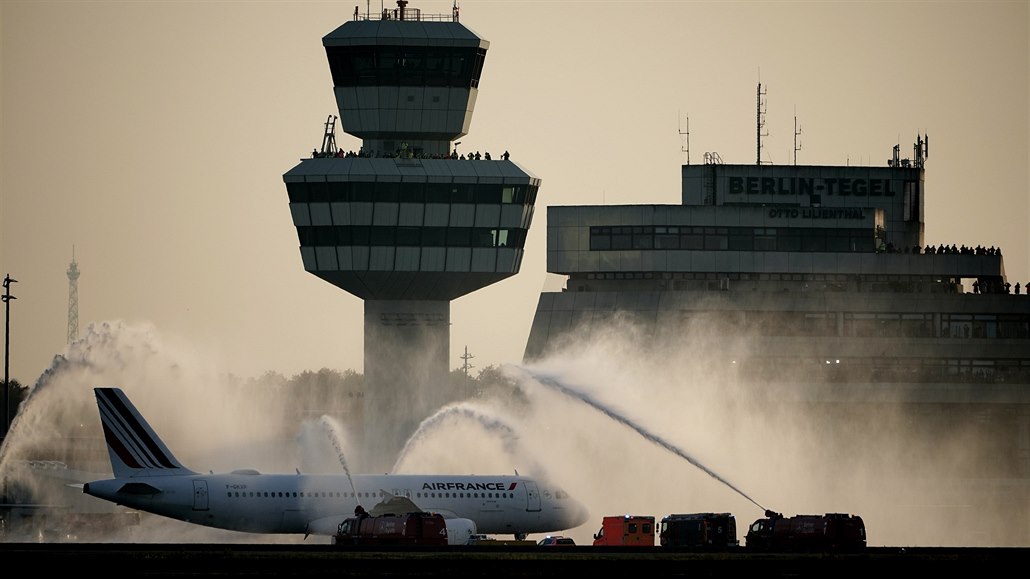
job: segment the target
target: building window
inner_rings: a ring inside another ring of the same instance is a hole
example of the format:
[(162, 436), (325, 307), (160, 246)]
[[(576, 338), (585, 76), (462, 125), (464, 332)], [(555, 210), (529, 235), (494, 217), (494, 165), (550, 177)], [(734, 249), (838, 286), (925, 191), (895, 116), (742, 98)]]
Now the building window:
[(590, 250), (607, 250), (611, 249), (611, 227), (590, 227)]
[(654, 227), (654, 249), (679, 249), (679, 227)]
[(632, 248), (632, 227), (612, 227), (611, 244), (611, 250), (627, 250)]
[(634, 227), (632, 234), (632, 245), (633, 249), (652, 249), (654, 246), (654, 229), (651, 227)]
[(727, 228), (704, 228), (704, 249), (709, 250), (726, 250), (728, 247), (728, 239)]

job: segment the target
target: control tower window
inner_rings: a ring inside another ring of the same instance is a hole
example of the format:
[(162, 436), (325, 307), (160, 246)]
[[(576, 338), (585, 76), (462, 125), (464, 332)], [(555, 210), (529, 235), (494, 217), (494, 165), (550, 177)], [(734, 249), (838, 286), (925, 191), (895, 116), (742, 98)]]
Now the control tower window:
[(466, 247), (470, 246), (471, 232), (471, 228), (463, 227), (447, 227), (446, 232), (447, 245), (453, 247)]
[(311, 229), (314, 236), (313, 245), (320, 246), (334, 246), (338, 244), (338, 240), (335, 228), (331, 227), (312, 227)]
[(496, 236), (496, 230), (491, 230), (483, 228), (474, 228), (472, 231), (472, 241), (471, 246), (476, 247), (492, 247), (496, 245), (494, 239)]
[(371, 227), (370, 236), (370, 245), (377, 246), (391, 246), (395, 244), (395, 237), (396, 229), (393, 227)]
[(291, 182), (286, 184), (287, 190), (289, 197), (290, 203), (302, 203), (310, 201), (309, 189), (306, 182)]
[(426, 186), (426, 202), (431, 203), (449, 203), (451, 187), (449, 183), (428, 183)]
[(400, 187), (399, 202), (417, 203), (421, 203), (425, 201), (425, 183), (405, 183)]
[(474, 203), (476, 185), (470, 184), (456, 184), (451, 185), (451, 193), (450, 202), (455, 203)]
[(351, 201), (358, 202), (372, 202), (375, 190), (375, 183), (369, 182), (353, 182), (350, 184), (351, 196)]
[(370, 244), (370, 227), (364, 226), (354, 226), (349, 228), (351, 235), (351, 244), (358, 246), (365, 246)]
[(424, 77), (426, 73), (425, 62), (425, 50), (417, 47), (410, 47), (400, 52), (398, 62), (398, 83), (402, 86), (412, 86), (424, 84)]
[(517, 185), (503, 186), (501, 203), (519, 203), (523, 202), (525, 195), (523, 186)]
[(329, 188), (327, 182), (323, 181), (313, 182), (308, 183), (309, 199), (312, 202), (325, 202), (329, 201)]
[(424, 86), (470, 88), (478, 87), (486, 52), (484, 49), (473, 47), (428, 46), (424, 47), (382, 46), (337, 46), (325, 48), (335, 86)]
[(424, 78), (426, 86), (444, 86), (446, 77), (444, 73), (446, 63), (446, 59), (443, 53), (436, 51), (430, 51), (425, 54), (424, 64), (425, 68), (425, 74)]
[(396, 182), (377, 182), (375, 185), (375, 197), (376, 201), (387, 202), (394, 202), (398, 201), (399, 191), (402, 183)]
[(420, 243), (419, 228), (415, 227), (399, 227), (396, 232), (396, 246), (418, 246)]
[(350, 190), (349, 183), (337, 181), (327, 182), (328, 186), (328, 193), (329, 197), (328, 201), (333, 202), (345, 202), (350, 200)]
[(429, 247), (437, 247), (445, 245), (446, 235), (446, 228), (440, 227), (427, 227), (422, 229), (422, 245)]
[(501, 186), (494, 184), (481, 184), (476, 188), (475, 199), (476, 203), (485, 204), (499, 204), (501, 201)]
[(376, 66), (375, 75), (376, 73), (376, 85), (387, 85), (392, 86), (399, 85), (397, 72), (400, 58), (399, 53), (391, 48), (382, 49), (377, 53), (375, 62)]

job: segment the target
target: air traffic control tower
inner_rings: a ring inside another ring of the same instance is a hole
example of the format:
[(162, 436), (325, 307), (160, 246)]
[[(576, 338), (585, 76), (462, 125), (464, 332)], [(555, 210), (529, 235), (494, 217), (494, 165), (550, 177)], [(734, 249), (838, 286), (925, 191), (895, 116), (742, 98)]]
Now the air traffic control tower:
[(305, 270), (364, 300), (364, 427), (361, 459), (370, 472), (386, 472), (422, 420), (448, 401), (450, 301), (518, 273), (540, 181), (503, 154), (470, 159), (456, 156), (455, 141), (468, 134), (489, 43), (459, 22), (457, 10), (447, 15), (425, 15), (400, 0), (396, 8), (377, 14), (354, 13), (353, 19), (323, 37), (342, 128), (362, 141), (360, 151), (340, 151), (328, 126), (322, 147), (283, 175)]

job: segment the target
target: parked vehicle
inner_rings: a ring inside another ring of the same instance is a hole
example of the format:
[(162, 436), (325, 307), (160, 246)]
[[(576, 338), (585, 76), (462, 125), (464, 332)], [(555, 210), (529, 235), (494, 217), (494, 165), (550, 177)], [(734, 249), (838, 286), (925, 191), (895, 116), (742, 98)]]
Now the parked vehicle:
[(620, 516), (605, 516), (602, 521), (602, 525), (599, 531), (593, 535), (593, 546), (655, 546), (655, 516), (622, 515)]
[(547, 536), (539, 540), (537, 544), (539, 546), (554, 546), (558, 547), (563, 546), (575, 546), (576, 544), (574, 540), (570, 537), (567, 537), (558, 535), (556, 536)]

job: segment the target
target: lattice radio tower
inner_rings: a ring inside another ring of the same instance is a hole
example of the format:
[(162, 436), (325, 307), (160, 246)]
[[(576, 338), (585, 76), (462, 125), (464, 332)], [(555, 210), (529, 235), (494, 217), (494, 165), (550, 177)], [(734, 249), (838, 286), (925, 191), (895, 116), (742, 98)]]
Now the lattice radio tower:
[(74, 246), (73, 247), (73, 257), (67, 272), (69, 283), (68, 314), (68, 326), (67, 341), (69, 344), (76, 340), (78, 336), (78, 322), (77, 289), (77, 283), (80, 273), (75, 259)]

